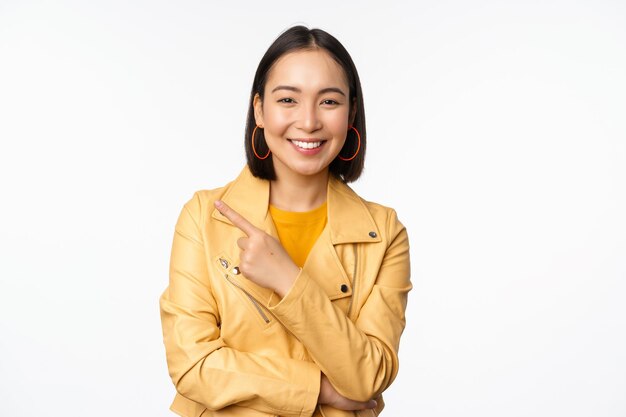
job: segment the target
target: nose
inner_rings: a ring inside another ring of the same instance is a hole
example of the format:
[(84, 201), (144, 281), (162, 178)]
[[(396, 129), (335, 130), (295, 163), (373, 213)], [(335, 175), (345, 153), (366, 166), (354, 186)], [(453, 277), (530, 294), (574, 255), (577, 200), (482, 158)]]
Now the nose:
[(299, 116), (299, 120), (298, 127), (303, 130), (309, 132), (313, 132), (320, 129), (322, 125), (320, 118), (319, 118), (317, 106), (313, 104), (310, 104), (301, 106), (301, 110)]

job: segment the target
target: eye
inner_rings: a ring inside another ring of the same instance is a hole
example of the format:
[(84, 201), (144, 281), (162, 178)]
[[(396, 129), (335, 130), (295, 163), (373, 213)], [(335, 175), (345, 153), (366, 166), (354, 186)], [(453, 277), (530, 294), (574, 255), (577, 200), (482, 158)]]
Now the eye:
[(336, 101), (331, 99), (327, 99), (322, 101), (322, 104), (333, 105), (335, 105), (340, 104)]
[(295, 102), (292, 98), (281, 98), (283, 99), (279, 99), (278, 102), (281, 103), (291, 104)]

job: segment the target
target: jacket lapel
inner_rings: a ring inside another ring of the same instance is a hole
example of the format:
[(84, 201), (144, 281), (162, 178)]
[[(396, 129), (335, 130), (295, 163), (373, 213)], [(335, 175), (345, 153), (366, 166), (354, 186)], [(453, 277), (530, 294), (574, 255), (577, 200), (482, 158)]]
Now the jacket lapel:
[[(357, 260), (353, 255), (344, 260), (339, 257), (335, 246), (356, 243), (372, 243), (381, 241), (379, 231), (368, 209), (363, 201), (350, 187), (331, 175), (329, 179), (327, 193), (327, 224), (311, 250), (303, 267), (308, 273), (324, 290), (331, 300), (352, 296), (353, 275)], [(270, 182), (254, 177), (246, 165), (237, 178), (227, 188), (222, 200), (258, 228), (278, 239), (277, 233), (268, 208), (269, 204)], [(266, 305), (272, 294), (271, 290), (261, 287), (239, 275), (235, 279), (260, 301)], [(239, 258), (239, 249), (236, 244), (237, 239), (246, 235), (238, 229), (233, 233), (233, 240), (226, 243), (222, 253), (231, 260), (233, 266), (237, 265)], [(231, 222), (215, 208), (212, 213), (212, 218), (228, 224), (235, 229)]]
[[(237, 178), (232, 182), (223, 196), (222, 200), (258, 228), (276, 237), (276, 230), (269, 214), (269, 197), (270, 185), (269, 181), (254, 177), (246, 165)], [(232, 223), (216, 209), (213, 209), (212, 216), (213, 218), (232, 225)]]
[(381, 241), (379, 230), (363, 200), (348, 186), (332, 175), (329, 180), (327, 197), (328, 201), (328, 223), (330, 230), (330, 238), (333, 244), (340, 244), (366, 242), (368, 243)]

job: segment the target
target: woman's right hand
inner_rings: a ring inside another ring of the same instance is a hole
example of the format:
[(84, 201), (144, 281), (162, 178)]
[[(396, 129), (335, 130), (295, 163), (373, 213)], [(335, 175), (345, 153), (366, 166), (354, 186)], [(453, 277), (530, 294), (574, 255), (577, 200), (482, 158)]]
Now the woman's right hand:
[(323, 404), (331, 406), (337, 409), (350, 411), (355, 410), (371, 409), (377, 407), (377, 402), (374, 400), (370, 400), (366, 402), (361, 402), (352, 400), (343, 396), (337, 392), (328, 379), (325, 374), (321, 373), (320, 392), (318, 399), (318, 404)]

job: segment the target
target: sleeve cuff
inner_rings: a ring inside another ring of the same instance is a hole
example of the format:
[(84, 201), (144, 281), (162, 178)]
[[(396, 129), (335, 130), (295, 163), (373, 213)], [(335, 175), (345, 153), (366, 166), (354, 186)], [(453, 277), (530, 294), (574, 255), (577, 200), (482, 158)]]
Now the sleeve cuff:
[(311, 372), (307, 372), (306, 378), (309, 381), (303, 403), (301, 414), (302, 417), (311, 417), (314, 413), (316, 409), (320, 391), (321, 371), (315, 364), (311, 363)]
[(308, 285), (310, 279), (306, 273), (301, 270), (292, 286), (282, 299), (281, 299), (279, 295), (273, 292), (268, 300), (267, 307), (272, 313), (282, 315), (288, 312), (293, 305), (297, 303)]

